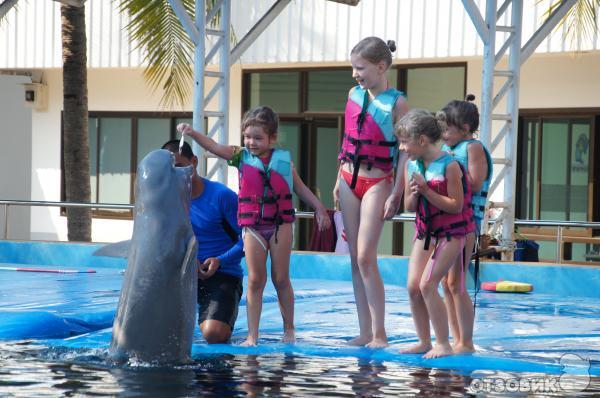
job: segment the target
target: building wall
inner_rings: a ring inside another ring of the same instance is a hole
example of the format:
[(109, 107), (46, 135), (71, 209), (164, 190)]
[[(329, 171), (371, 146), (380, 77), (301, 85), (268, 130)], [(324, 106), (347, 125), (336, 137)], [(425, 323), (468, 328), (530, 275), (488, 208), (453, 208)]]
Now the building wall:
[[(32, 161), (27, 175), (31, 175), (31, 193), (24, 196), (32, 200), (61, 201), (61, 122), (62, 98), (62, 71), (58, 69), (44, 70), (43, 78), (48, 87), (48, 108), (43, 111), (34, 111), (28, 119), (32, 125), (33, 141), (31, 137), (24, 148), (31, 148)], [(88, 83), (89, 111), (143, 111), (154, 112), (164, 110), (159, 107), (160, 93), (152, 91), (145, 82), (142, 75), (142, 69), (89, 69), (88, 74)], [(66, 218), (60, 215), (60, 208), (33, 207), (31, 211), (31, 240), (67, 240)], [(132, 222), (127, 220), (94, 219), (92, 240), (100, 242), (125, 240), (131, 238)], [(239, 130), (241, 110), (241, 66), (233, 66), (230, 114), (230, 130), (229, 143), (240, 144)], [(237, 188), (237, 173), (229, 167), (229, 181)], [(192, 111), (191, 101), (186, 107), (172, 111)], [(22, 95), (22, 87), (14, 88)], [(207, 91), (212, 85), (207, 81)], [(4, 92), (0, 91), (0, 96), (4, 97)]]
[[(520, 108), (551, 108), (600, 107), (600, 81), (597, 77), (597, 71), (600, 64), (600, 53), (587, 53), (574, 56), (569, 54), (555, 55), (536, 55), (524, 65), (522, 71)], [(18, 171), (31, 173), (31, 200), (60, 201), (60, 112), (62, 108), (62, 75), (59, 69), (44, 71), (44, 79), (48, 85), (48, 109), (44, 111), (32, 111), (31, 163), (27, 157), (27, 151), (14, 156), (10, 164), (21, 164), (23, 159), (32, 166)], [(138, 69), (89, 69), (89, 111), (158, 111), (159, 93), (152, 93), (143, 80), (142, 71)], [(57, 208), (38, 208), (31, 209), (31, 239), (66, 239), (66, 219), (61, 217)], [(242, 64), (232, 66), (230, 102), (230, 124), (229, 143), (240, 144), (240, 122), (242, 111)], [(98, 241), (116, 241), (129, 238), (132, 230), (132, 221), (93, 219), (93, 240)], [(479, 95), (481, 90), (482, 61), (471, 57), (467, 62), (467, 92)], [(5, 130), (3, 126), (2, 140), (13, 139), (15, 149), (28, 147)], [(229, 168), (228, 184), (237, 191), (237, 174), (234, 168)], [(23, 113), (25, 120), (28, 111), (21, 105), (16, 104), (11, 114)], [(12, 172), (9, 182), (1, 186), (12, 186), (16, 180)], [(23, 87), (13, 85), (11, 89), (20, 95)], [(298, 65), (278, 64), (270, 67), (292, 67)], [(21, 186), (20, 193), (27, 199), (27, 190)], [(501, 188), (492, 199), (501, 200)], [(313, 64), (311, 66), (336, 65), (340, 63)], [(191, 103), (179, 110), (191, 111)], [(1, 96), (5, 98), (3, 89)]]
[[(259, 63), (348, 61), (350, 49), (363, 37), (375, 35), (387, 40), (396, 40), (398, 50), (394, 55), (397, 59), (413, 59), (481, 56), (484, 48), (461, 2), (456, 0), (363, 0), (355, 7), (324, 0), (295, 0), (290, 3), (241, 58), (243, 63)], [(0, 27), (0, 68), (61, 68), (60, 2), (39, 0), (18, 3), (18, 7), (10, 10)], [(89, 0), (85, 2), (88, 45), (88, 66), (93, 68), (137, 67), (143, 64), (142, 53), (130, 39), (126, 28), (128, 17), (118, 12), (118, 3), (105, 0)], [(275, 0), (231, 0), (231, 24), (239, 41), (275, 2)], [(563, 52), (572, 49), (587, 51), (600, 49), (597, 37), (572, 43), (563, 39), (564, 27), (552, 33), (549, 39), (544, 40), (537, 51), (541, 53)], [(523, 45), (544, 20), (544, 14), (553, 0), (523, 0)], [(476, 0), (480, 13), (485, 16), (485, 0)], [(510, 8), (501, 18), (500, 24), (507, 25)], [(508, 34), (499, 34), (499, 41), (506, 38)]]
[[(22, 84), (31, 82), (30, 77), (20, 76), (0, 76), (0, 142), (0, 199), (7, 200), (28, 200), (31, 195), (30, 181), (32, 166), (31, 160), (32, 126), (31, 109), (24, 106), (24, 88)], [(28, 207), (12, 206), (8, 208), (8, 239), (29, 239), (30, 219), (30, 213)], [(0, 237), (4, 238), (5, 219), (4, 206), (0, 206)]]
[[(597, 94), (600, 89), (600, 80), (597, 76), (600, 65), (600, 51), (591, 53), (563, 54), (536, 54), (526, 61), (521, 69), (519, 109), (560, 108), (600, 108), (600, 98)], [(481, 92), (482, 60), (474, 58), (468, 60), (467, 87), (467, 92), (479, 96)], [(503, 201), (503, 189), (501, 184), (490, 199), (494, 201)], [(502, 142), (493, 157), (505, 157), (504, 147)], [(503, 80), (497, 77), (494, 83), (497, 91)], [(501, 102), (497, 109), (502, 110), (506, 106), (505, 102)], [(492, 131), (496, 132), (500, 129), (493, 123)], [(496, 176), (500, 166), (496, 166), (495, 172)], [(480, 105), (478, 97), (475, 102)]]

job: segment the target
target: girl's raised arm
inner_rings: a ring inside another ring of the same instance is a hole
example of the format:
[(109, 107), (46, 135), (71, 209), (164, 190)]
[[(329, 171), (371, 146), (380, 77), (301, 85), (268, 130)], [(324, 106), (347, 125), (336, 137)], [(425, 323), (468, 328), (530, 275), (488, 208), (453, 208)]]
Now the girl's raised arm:
[(177, 130), (183, 134), (191, 137), (195, 141), (202, 147), (206, 150), (226, 160), (231, 160), (234, 154), (234, 148), (228, 145), (220, 144), (216, 142), (211, 138), (206, 135), (195, 130), (188, 123), (182, 123), (177, 126)]
[(462, 172), (458, 162), (451, 162), (446, 169), (446, 173), (448, 196), (441, 195), (431, 189), (427, 186), (423, 189), (422, 194), (426, 197), (428, 201), (441, 210), (453, 214), (457, 214), (462, 212), (463, 208), (464, 197), (462, 181)]
[(404, 175), (404, 198), (405, 210), (409, 212), (416, 212), (418, 204), (418, 196), (419, 194), (416, 190), (414, 186), (416, 185), (411, 176), (408, 175), (408, 162), (405, 162), (405, 165), (403, 173)]

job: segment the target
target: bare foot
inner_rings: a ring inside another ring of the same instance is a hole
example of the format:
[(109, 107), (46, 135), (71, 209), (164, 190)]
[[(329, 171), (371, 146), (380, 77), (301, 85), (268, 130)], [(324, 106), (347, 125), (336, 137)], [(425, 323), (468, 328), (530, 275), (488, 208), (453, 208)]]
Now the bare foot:
[(346, 342), (347, 345), (356, 346), (364, 346), (370, 342), (371, 342), (372, 338), (371, 336), (358, 336)]
[(408, 354), (422, 354), (426, 353), (432, 349), (432, 346), (430, 342), (419, 342), (419, 343), (410, 347), (406, 349), (402, 349), (399, 353)]
[(257, 346), (257, 339), (251, 336), (246, 337), (248, 338), (240, 345), (244, 347)]
[(291, 329), (284, 332), (284, 337), (283, 335), (282, 342), (285, 344), (295, 344), (296, 342), (294, 329)]
[(388, 346), (388, 342), (386, 337), (385, 339), (374, 338), (367, 344), (366, 345), (367, 348), (375, 348), (373, 349), (379, 348), (383, 348)]
[(452, 348), (454, 353), (457, 354), (470, 353), (474, 353), (475, 349), (473, 345), (472, 344), (468, 345), (458, 343), (452, 346)]
[(453, 351), (452, 348), (449, 343), (444, 343), (446, 344), (435, 344), (435, 346), (424, 355), (423, 356), (424, 360), (425, 359), (437, 358), (446, 356), (453, 355)]

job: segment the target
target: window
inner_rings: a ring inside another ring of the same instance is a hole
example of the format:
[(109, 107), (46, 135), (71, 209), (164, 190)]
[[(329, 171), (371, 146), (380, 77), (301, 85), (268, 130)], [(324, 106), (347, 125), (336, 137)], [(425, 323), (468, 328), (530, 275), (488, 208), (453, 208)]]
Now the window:
[[(595, 158), (600, 111), (558, 110), (529, 111), (523, 110), (520, 117), (519, 149), (517, 170), (518, 186), (516, 215), (522, 219), (572, 221), (598, 221), (599, 206), (595, 205), (598, 187), (594, 185), (594, 175), (600, 164)], [(590, 261), (595, 253), (597, 258), (597, 241), (592, 230), (580, 228), (564, 230), (565, 242), (563, 250), (565, 260), (582, 261)], [(557, 247), (555, 241), (556, 228), (520, 228), (521, 233), (528, 234), (540, 244), (540, 259), (554, 259)]]
[[(168, 114), (136, 113), (124, 113), (90, 112), (88, 129), (90, 152), (90, 169), (91, 203), (134, 204), (134, 194), (133, 189), (135, 180), (137, 164), (151, 151), (159, 148), (168, 140), (178, 138), (179, 134), (175, 132), (175, 127), (178, 123), (185, 122), (191, 123), (191, 114), (187, 113)], [(94, 211), (93, 215), (97, 217), (131, 217), (131, 212), (127, 210), (114, 210), (100, 209)]]
[[(280, 115), (280, 133), (278, 140), (281, 147), (290, 150), (299, 176), (327, 208), (333, 208), (332, 190), (337, 176), (337, 155), (341, 144), (344, 110), (349, 89), (356, 85), (350, 67), (338, 68), (325, 68), (248, 71), (244, 73), (243, 110), (264, 104), (271, 107)], [(452, 64), (393, 66), (388, 72), (389, 84), (407, 93), (410, 106), (438, 110), (450, 100), (465, 98), (466, 63), (454, 63)], [(403, 254), (402, 241), (406, 242), (404, 254), (409, 254), (414, 229), (412, 224), (403, 229), (400, 224), (385, 223), (378, 249), (379, 254)], [(300, 220), (296, 224), (296, 249), (307, 249), (313, 221)], [(295, 205), (302, 210), (307, 210), (296, 198)], [(408, 238), (402, 239), (404, 233)]]
[(466, 65), (462, 63), (458, 64), (433, 65), (429, 66), (412, 66), (399, 69), (402, 77), (405, 82), (405, 91), (408, 96), (408, 101), (411, 108), (423, 108), (435, 112), (441, 109), (451, 100), (457, 99), (460, 100), (464, 98), (466, 94)]
[(519, 197), (520, 208), (518, 213), (521, 218), (534, 219), (579, 221), (592, 221), (591, 200), (588, 193), (591, 169), (590, 158), (590, 146), (592, 118), (563, 118), (541, 117), (540, 118), (522, 118), (521, 149), (519, 172), (521, 177)]
[(284, 72), (282, 73), (254, 73), (250, 75), (249, 108), (264, 104), (269, 104), (277, 113), (294, 113), (298, 112), (300, 108), (298, 91), (300, 74), (293, 72)]

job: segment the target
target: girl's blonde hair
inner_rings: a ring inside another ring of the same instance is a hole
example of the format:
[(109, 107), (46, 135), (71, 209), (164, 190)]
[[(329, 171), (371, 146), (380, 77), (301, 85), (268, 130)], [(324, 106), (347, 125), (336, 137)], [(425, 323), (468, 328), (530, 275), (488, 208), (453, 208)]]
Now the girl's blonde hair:
[(432, 143), (436, 143), (441, 137), (442, 133), (446, 127), (444, 121), (437, 118), (430, 111), (423, 109), (412, 109), (399, 120), (395, 126), (395, 134), (401, 136), (416, 140), (422, 135), (426, 136), (430, 141)]

